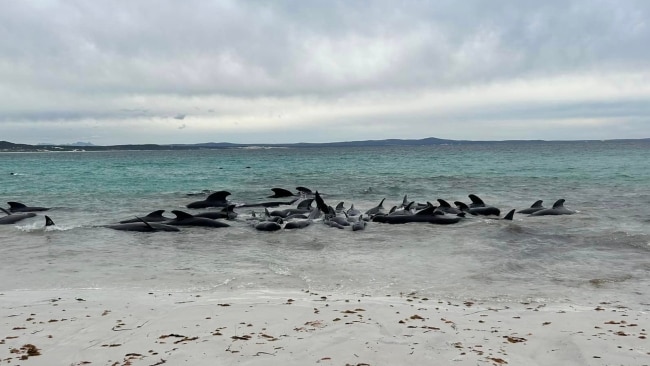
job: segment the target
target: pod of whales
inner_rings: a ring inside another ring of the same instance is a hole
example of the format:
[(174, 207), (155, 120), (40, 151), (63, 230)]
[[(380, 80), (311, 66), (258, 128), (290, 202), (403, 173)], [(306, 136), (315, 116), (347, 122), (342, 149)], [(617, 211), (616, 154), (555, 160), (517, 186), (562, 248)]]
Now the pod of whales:
[[(500, 208), (485, 203), (481, 198), (474, 194), (467, 195), (471, 202), (467, 204), (460, 201), (454, 201), (455, 207), (441, 197), (425, 204), (412, 201), (405, 195), (401, 203), (393, 206), (388, 212), (384, 207), (387, 198), (382, 198), (377, 205), (366, 210), (364, 214), (352, 203), (347, 210), (345, 201), (339, 201), (335, 208), (326, 203), (322, 194), (304, 187), (297, 187), (298, 194), (282, 188), (272, 188), (274, 195), (269, 198), (279, 198), (290, 197), (291, 200), (236, 204), (226, 199), (232, 194), (227, 191), (217, 191), (210, 194), (206, 199), (189, 203), (186, 207), (194, 209), (221, 207), (221, 210), (192, 213), (172, 209), (173, 219), (164, 215), (165, 210), (156, 210), (144, 215), (134, 215), (134, 218), (122, 220), (117, 223), (94, 226), (123, 231), (149, 232), (170, 231), (180, 231), (182, 227), (197, 227), (226, 228), (232, 225), (220, 220), (229, 220), (232, 224), (244, 223), (258, 231), (271, 231), (305, 229), (316, 223), (341, 230), (362, 231), (370, 224), (422, 224), (451, 225), (478, 216), (490, 219), (513, 220), (515, 212), (530, 216), (547, 216), (570, 215), (577, 212), (564, 207), (565, 199), (557, 200), (551, 208), (544, 208), (541, 200), (536, 201), (531, 207), (518, 210), (512, 209), (502, 218)], [(48, 208), (28, 206), (18, 202), (9, 202), (10, 209), (0, 208), (6, 214), (0, 218), (0, 225), (13, 224), (38, 215), (34, 212), (49, 210)], [(242, 219), (238, 219), (238, 210), (251, 207), (264, 207), (264, 215), (257, 215), (252, 211), (252, 217), (247, 215)], [(46, 227), (55, 223), (46, 216)], [(270, 212), (267, 207), (284, 206)]]

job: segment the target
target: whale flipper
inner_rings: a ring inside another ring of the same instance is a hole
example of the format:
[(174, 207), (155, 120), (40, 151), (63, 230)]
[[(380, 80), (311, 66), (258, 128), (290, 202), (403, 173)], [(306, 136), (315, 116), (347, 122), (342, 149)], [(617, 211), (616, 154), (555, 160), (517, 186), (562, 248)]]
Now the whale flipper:
[(137, 216), (136, 215), (136, 219), (137, 219), (150, 229), (153, 231), (156, 230), (153, 227), (153, 226), (143, 219)]
[(329, 213), (329, 209), (327, 205), (324, 201), (320, 195), (318, 191), (316, 191), (315, 194), (315, 199), (317, 206), (324, 214), (328, 214)]

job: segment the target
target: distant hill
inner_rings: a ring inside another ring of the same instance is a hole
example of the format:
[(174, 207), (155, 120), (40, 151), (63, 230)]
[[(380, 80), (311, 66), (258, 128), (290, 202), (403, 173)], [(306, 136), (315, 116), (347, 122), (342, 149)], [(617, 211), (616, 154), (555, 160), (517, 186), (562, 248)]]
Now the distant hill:
[[(101, 146), (86, 142), (80, 142), (65, 145), (45, 144), (32, 145), (26, 144), (17, 144), (6, 141), (0, 141), (0, 152), (19, 152), (74, 151), (100, 151), (123, 150), (186, 150), (209, 149), (256, 148), (309, 148), (332, 147), (370, 147), (393, 146), (421, 146), (455, 144), (518, 143), (532, 143), (549, 142), (542, 140), (520, 140), (486, 141), (452, 140), (429, 137), (422, 139), (397, 139), (371, 140), (319, 143), (264, 144), (241, 144), (222, 142), (215, 142), (192, 144), (166, 144), (160, 145), (154, 144), (117, 145)], [(608, 140), (606, 141), (635, 141), (650, 142), (650, 138), (644, 139)]]

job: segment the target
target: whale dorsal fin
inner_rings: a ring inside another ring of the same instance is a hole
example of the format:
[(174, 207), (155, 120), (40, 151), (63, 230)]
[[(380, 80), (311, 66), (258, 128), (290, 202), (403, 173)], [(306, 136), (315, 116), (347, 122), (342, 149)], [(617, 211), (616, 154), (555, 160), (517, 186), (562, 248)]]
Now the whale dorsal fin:
[(405, 206), (407, 205), (409, 201), (408, 202), (407, 196), (406, 194), (403, 198), (402, 205)]
[(561, 199), (557, 200), (553, 205), (553, 208), (556, 209), (562, 207), (563, 207), (563, 205), (565, 201), (565, 199)]
[(157, 210), (152, 212), (145, 216), (148, 217), (162, 217), (162, 215), (165, 210)]
[(538, 200), (532, 204), (531, 207), (532, 208), (541, 208), (542, 206), (543, 200)]
[(337, 204), (336, 209), (338, 211), (344, 210), (344, 202), (341, 202)]
[(155, 230), (152, 225), (145, 220), (137, 216), (136, 215), (136, 219), (137, 219), (145, 224), (145, 226), (149, 227), (150, 229)]
[(211, 194), (207, 197), (206, 201), (225, 201), (227, 196), (231, 195), (231, 193), (227, 191), (218, 191), (216, 192)]
[(389, 211), (389, 213), (392, 213), (396, 211), (397, 207), (398, 206), (393, 206)]
[(465, 211), (470, 209), (469, 208), (465, 203), (458, 201), (454, 201), (454, 203), (461, 211)]
[(442, 199), (437, 199), (440, 205), (440, 207), (447, 208), (451, 208), (451, 206), (446, 200)]
[(433, 205), (428, 202), (426, 207), (423, 209), (415, 213), (415, 215), (433, 215), (437, 207)]
[(473, 204), (480, 205), (485, 205), (482, 199), (477, 196), (473, 194), (468, 195), (468, 196), (471, 200)]
[(515, 209), (512, 209), (512, 210), (508, 212), (509, 213), (505, 215), (503, 219), (506, 220), (513, 220), (514, 212), (515, 214)]
[(194, 216), (190, 214), (183, 211), (177, 210), (173, 210), (171, 211), (175, 216), (176, 214), (176, 219), (182, 220), (185, 219), (193, 218)]
[(297, 206), (298, 209), (311, 209), (311, 204), (313, 203), (314, 199), (313, 199), (309, 198), (311, 199), (306, 199), (300, 202)]
[(54, 226), (55, 224), (54, 222), (49, 216), (45, 215), (45, 224), (46, 228), (48, 226)]
[(312, 191), (305, 187), (299, 186), (295, 188), (297, 189), (296, 190), (304, 194), (312, 194)]
[(409, 202), (405, 207), (405, 210), (409, 211), (415, 203), (415, 201), (413, 201)]
[(9, 205), (11, 210), (12, 209), (18, 209), (27, 207), (26, 205), (19, 202), (7, 202)]
[(382, 208), (383, 208), (383, 204), (385, 200), (385, 198), (383, 198), (377, 207)]
[(274, 195), (270, 197), (278, 197), (276, 198), (283, 197), (287, 197), (295, 195), (290, 191), (286, 189), (282, 188), (271, 188), (271, 189), (274, 193)]
[(229, 205), (225, 207), (220, 211), (223, 212), (227, 212), (225, 213), (232, 212), (233, 212), (235, 207), (237, 206), (233, 204), (234, 205)]

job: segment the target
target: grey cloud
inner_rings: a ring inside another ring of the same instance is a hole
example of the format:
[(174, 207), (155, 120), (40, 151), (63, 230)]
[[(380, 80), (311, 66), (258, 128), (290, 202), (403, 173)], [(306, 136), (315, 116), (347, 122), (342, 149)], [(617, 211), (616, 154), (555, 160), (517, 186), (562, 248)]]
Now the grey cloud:
[[(57, 88), (63, 87), (91, 93), (152, 92), (189, 94), (214, 93), (241, 95), (279, 95), (336, 93), (379, 88), (415, 88), (494, 80), (506, 77), (525, 77), (531, 74), (567, 72), (585, 68), (605, 68), (622, 64), (648, 67), (650, 32), (650, 4), (639, 1), (550, 1), (542, 2), (480, 1), (402, 2), (399, 6), (391, 2), (275, 2), (270, 4), (255, 2), (215, 2), (191, 1), (180, 4), (169, 1), (108, 2), (61, 1), (40, 9), (30, 2), (10, 2), (0, 17), (10, 33), (2, 42), (0, 51), (10, 64), (5, 76), (15, 72), (14, 82)], [(370, 64), (374, 57), (383, 57), (388, 64), (376, 71)]]
[[(224, 106), (198, 105), (191, 99), (215, 95), (255, 101), (268, 97), (326, 101), (335, 108), (337, 101), (358, 95), (402, 93), (470, 87), (486, 84), (584, 73), (598, 75), (631, 71), (650, 73), (650, 3), (642, 0), (616, 1), (594, 0), (505, 1), (386, 1), (361, 2), (341, 1), (212, 1), (192, 0), (95, 1), (5, 1), (0, 16), (0, 123), (23, 121), (127, 120), (131, 118), (185, 118), (174, 111), (193, 109), (213, 113)], [(639, 116), (648, 110), (633, 99), (600, 103), (586, 100), (559, 105), (540, 104), (531, 108), (537, 113), (556, 118), (569, 116)], [(481, 113), (524, 118), (527, 107), (496, 107), (464, 116), (468, 119), (480, 118)], [(138, 102), (144, 97), (149, 101), (161, 95), (188, 102), (183, 105), (149, 106)], [(62, 98), (60, 104), (51, 103), (52, 97)], [(133, 104), (119, 103), (128, 98)]]

